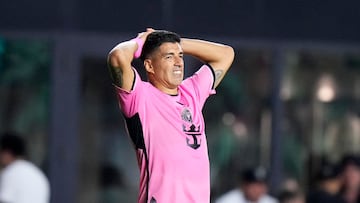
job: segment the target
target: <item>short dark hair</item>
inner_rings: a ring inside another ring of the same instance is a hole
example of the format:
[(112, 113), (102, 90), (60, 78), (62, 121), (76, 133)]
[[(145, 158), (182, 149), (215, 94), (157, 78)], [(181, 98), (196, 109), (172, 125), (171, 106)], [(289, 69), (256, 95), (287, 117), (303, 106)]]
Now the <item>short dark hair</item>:
[(179, 35), (173, 32), (168, 31), (164, 30), (158, 30), (153, 32), (148, 35), (146, 40), (144, 43), (142, 51), (140, 58), (144, 61), (149, 55), (164, 43), (168, 42), (173, 43), (180, 43), (181, 39)]
[(26, 151), (25, 143), (21, 136), (20, 137), (17, 133), (11, 132), (5, 132), (7, 133), (2, 133), (0, 139), (0, 150), (3, 151), (7, 151), (14, 155), (15, 156), (21, 156), (25, 155)]

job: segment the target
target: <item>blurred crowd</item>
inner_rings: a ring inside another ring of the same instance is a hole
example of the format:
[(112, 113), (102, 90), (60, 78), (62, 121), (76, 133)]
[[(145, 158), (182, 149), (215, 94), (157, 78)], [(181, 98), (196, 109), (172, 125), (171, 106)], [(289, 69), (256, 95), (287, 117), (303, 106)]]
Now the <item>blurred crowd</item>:
[(291, 178), (284, 180), (280, 190), (275, 194), (270, 194), (270, 185), (268, 185), (268, 174), (265, 168), (259, 167), (249, 168), (241, 171), (238, 181), (238, 186), (215, 199), (215, 203), (360, 203), (360, 157), (356, 155), (350, 154), (342, 157), (340, 161), (334, 163), (327, 160), (323, 160), (319, 168), (309, 182), (309, 185), (305, 188), (300, 186), (299, 181)]
[[(213, 203), (360, 203), (360, 156), (353, 154), (349, 154), (344, 156), (337, 162), (332, 162), (326, 159), (322, 159), (317, 170), (310, 178), (306, 186), (300, 184), (300, 181), (290, 177), (285, 179), (277, 192), (274, 192), (269, 184), (269, 174), (266, 168), (259, 166), (247, 168), (240, 171), (237, 179), (238, 185), (232, 189), (220, 195), (214, 199)], [(0, 172), (0, 202), (18, 202), (24, 203), (33, 202), (44, 203), (49, 202), (50, 196), (49, 182), (43, 172), (37, 166), (26, 160), (26, 147), (23, 138), (15, 134), (4, 133), (0, 135), (0, 162), (2, 169)], [(103, 169), (106, 185), (114, 183), (118, 178), (115, 169), (107, 167)], [(121, 198), (121, 202), (129, 202), (131, 195), (125, 193)], [(111, 190), (111, 193), (120, 193), (119, 187), (115, 190)], [(103, 200), (106, 202), (115, 202), (110, 200)], [(126, 195), (130, 198), (125, 200)]]

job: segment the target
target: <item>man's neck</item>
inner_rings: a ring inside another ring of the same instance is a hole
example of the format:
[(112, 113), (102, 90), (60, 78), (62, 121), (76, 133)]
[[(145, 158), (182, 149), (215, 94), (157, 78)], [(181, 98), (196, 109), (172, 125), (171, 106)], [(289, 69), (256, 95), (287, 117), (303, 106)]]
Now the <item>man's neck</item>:
[(150, 81), (150, 82), (154, 87), (158, 89), (162, 92), (169, 95), (177, 95), (178, 93), (178, 89), (177, 87), (173, 88), (168, 88), (162, 85), (155, 83), (154, 83)]

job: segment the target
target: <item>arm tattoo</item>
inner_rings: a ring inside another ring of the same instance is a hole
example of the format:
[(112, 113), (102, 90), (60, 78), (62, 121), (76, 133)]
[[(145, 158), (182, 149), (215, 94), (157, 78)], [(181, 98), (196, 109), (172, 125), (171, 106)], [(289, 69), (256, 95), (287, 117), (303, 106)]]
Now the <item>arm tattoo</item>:
[(217, 84), (219, 83), (223, 76), (223, 72), (225, 71), (221, 70), (216, 70), (215, 73), (215, 79), (214, 83)]
[(109, 69), (111, 78), (113, 83), (119, 87), (122, 87), (123, 82), (122, 79), (122, 72), (120, 68), (112, 67), (110, 64), (108, 67)]

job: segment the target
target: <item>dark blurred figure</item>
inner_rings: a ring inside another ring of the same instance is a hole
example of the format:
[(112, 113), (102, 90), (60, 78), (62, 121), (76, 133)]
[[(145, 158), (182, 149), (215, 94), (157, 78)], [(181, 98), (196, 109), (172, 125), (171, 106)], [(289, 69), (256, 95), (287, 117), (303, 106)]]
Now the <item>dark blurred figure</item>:
[(342, 177), (343, 183), (340, 192), (340, 194), (346, 202), (347, 203), (360, 203), (360, 160), (359, 156), (355, 155), (345, 155), (342, 161)]
[(14, 133), (2, 133), (0, 139), (0, 163), (3, 168), (2, 168), (0, 176), (0, 203), (48, 203), (49, 201), (50, 192), (48, 180), (40, 169), (30, 162), (24, 159), (26, 150), (24, 140), (19, 136)]
[(279, 203), (305, 203), (305, 199), (304, 195), (300, 192), (298, 191), (286, 190), (281, 192), (278, 198), (279, 199)]
[(340, 189), (341, 185), (341, 180), (339, 166), (336, 164), (325, 161), (321, 168), (320, 169), (317, 173), (315, 179), (316, 177), (315, 184), (316, 182), (315, 188), (312, 188), (309, 192), (307, 196), (306, 201), (308, 203), (345, 203), (345, 202), (338, 193)]
[(126, 178), (125, 178), (122, 170), (111, 163), (104, 163), (101, 165), (100, 172), (100, 180), (101, 192), (99, 196), (100, 199), (99, 202), (104, 203), (118, 203), (122, 202), (126, 203), (129, 202), (133, 202), (133, 197), (136, 196), (136, 191), (131, 190), (126, 183)]
[(268, 189), (266, 181), (267, 181), (267, 172), (263, 167), (253, 168), (247, 169), (241, 172), (240, 179), (240, 183), (239, 187), (232, 190), (224, 194), (217, 199), (214, 203), (277, 203), (278, 201), (274, 198), (268, 195)]

